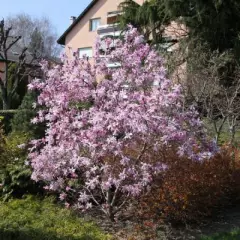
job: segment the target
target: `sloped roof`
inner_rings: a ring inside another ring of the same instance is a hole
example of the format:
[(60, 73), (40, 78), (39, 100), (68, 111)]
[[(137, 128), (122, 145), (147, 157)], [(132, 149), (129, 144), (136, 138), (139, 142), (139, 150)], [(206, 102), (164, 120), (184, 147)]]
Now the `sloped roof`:
[(67, 35), (77, 24), (87, 13), (98, 1), (99, 0), (93, 0), (78, 17), (67, 29), (57, 41), (58, 44), (65, 45), (65, 39)]
[[(67, 29), (60, 37), (57, 41), (58, 44), (65, 45), (65, 39), (67, 35), (78, 23), (88, 12), (98, 1), (99, 0), (92, 0), (90, 3), (85, 9), (77, 18)], [(139, 0), (134, 0), (139, 4), (141, 4)], [(114, 1), (116, 0), (112, 0), (110, 1)]]
[[(90, 3), (84, 10), (77, 18), (68, 28), (57, 41), (58, 44), (65, 45), (65, 41), (66, 37), (71, 30), (77, 25), (88, 12), (98, 1), (99, 0), (94, 0), (90, 2)], [(136, 3), (141, 4), (139, 0), (135, 0)], [(114, 0), (109, 0), (112, 1), (116, 1)]]

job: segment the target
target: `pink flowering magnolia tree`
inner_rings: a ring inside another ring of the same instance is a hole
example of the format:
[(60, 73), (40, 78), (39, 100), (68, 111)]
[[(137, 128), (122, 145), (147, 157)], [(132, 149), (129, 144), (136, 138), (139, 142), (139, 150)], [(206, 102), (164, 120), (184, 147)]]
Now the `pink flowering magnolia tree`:
[[(36, 89), (41, 92), (37, 102), (44, 110), (39, 111), (33, 122), (37, 123), (45, 121), (47, 125), (46, 138), (33, 141), (29, 156), (33, 170), (32, 178), (37, 181), (42, 180), (46, 182), (47, 188), (60, 193), (60, 198), (68, 205), (70, 204), (79, 209), (87, 209), (93, 207), (98, 207), (113, 220), (115, 215), (130, 199), (143, 193), (150, 185), (155, 176), (161, 174), (168, 166), (164, 164), (160, 155), (158, 159), (153, 161), (152, 156), (163, 150), (176, 149), (179, 155), (186, 155), (195, 160), (200, 161), (205, 158), (210, 158), (216, 150), (215, 144), (207, 139), (203, 126), (196, 112), (193, 108), (186, 110), (180, 86), (175, 84), (166, 77), (166, 71), (163, 65), (163, 60), (155, 50), (145, 43), (143, 37), (139, 35), (136, 29), (130, 27), (126, 33), (123, 40), (106, 40), (104, 43), (97, 41), (94, 63), (90, 64), (86, 58), (82, 59), (75, 57), (71, 59), (63, 58), (63, 64), (50, 69), (43, 63), (43, 67), (46, 77), (45, 81), (36, 80), (29, 85), (29, 89)], [(105, 55), (100, 57), (99, 48), (104, 48)], [(107, 66), (112, 62), (118, 67), (112, 68)], [(108, 51), (112, 45), (114, 50)]]

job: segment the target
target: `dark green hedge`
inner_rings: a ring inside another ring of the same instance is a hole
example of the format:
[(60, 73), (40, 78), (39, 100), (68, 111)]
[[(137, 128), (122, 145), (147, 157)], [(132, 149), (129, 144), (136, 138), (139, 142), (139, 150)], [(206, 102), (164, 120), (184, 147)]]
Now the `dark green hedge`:
[(19, 110), (0, 110), (0, 117), (4, 117), (3, 118), (1, 121), (3, 128), (5, 133), (8, 134), (11, 130), (12, 129), (11, 126), (11, 122), (14, 116), (18, 111)]

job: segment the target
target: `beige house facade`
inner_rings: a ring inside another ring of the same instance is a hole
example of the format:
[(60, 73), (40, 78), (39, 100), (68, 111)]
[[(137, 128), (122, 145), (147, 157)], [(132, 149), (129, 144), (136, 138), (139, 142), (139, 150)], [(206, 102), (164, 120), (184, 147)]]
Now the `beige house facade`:
[[(95, 42), (97, 37), (101, 38), (105, 36), (114, 36), (118, 37), (121, 32), (119, 28), (118, 24), (116, 24), (117, 20), (117, 16), (122, 13), (119, 10), (119, 5), (125, 0), (93, 0), (78, 17), (71, 17), (71, 23), (66, 31), (62, 35), (58, 40), (58, 43), (65, 46), (65, 51), (68, 56), (72, 56), (72, 53), (77, 51), (80, 58), (84, 55), (87, 55), (90, 59), (93, 55)], [(187, 34), (186, 28), (182, 25), (172, 22), (165, 30), (164, 37), (176, 40), (186, 36)], [(182, 80), (186, 74), (186, 63), (182, 63), (184, 64), (179, 65), (172, 75), (172, 78), (176, 80), (180, 79)], [(179, 48), (177, 43), (170, 46), (167, 44), (161, 46), (171, 52)], [(137, 3), (141, 5), (148, 0), (133, 0)]]
[[(86, 8), (77, 18), (71, 16), (71, 24), (69, 27), (58, 40), (58, 43), (65, 46), (66, 52), (67, 54), (72, 51), (78, 51), (80, 57), (85, 54), (91, 58), (93, 54), (93, 49), (96, 39), (98, 35), (103, 36), (107, 34), (113, 35), (118, 34), (118, 30), (119, 30), (115, 24), (116, 17), (120, 14), (119, 8), (119, 4), (125, 0), (93, 0)], [(142, 4), (145, 0), (135, 0), (138, 4)]]

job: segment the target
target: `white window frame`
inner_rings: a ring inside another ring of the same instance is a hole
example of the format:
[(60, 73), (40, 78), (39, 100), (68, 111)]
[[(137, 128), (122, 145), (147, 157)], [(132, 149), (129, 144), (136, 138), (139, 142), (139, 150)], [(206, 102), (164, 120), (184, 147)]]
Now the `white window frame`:
[(85, 54), (88, 58), (92, 58), (93, 56), (93, 48), (91, 47), (85, 47), (83, 48), (79, 48), (78, 50), (79, 58), (81, 58), (82, 59)]
[[(101, 18), (92, 18), (94, 19), (90, 19), (89, 24), (89, 30), (90, 32), (94, 32), (98, 30), (97, 29), (101, 24)], [(98, 21), (98, 23), (95, 28), (93, 28), (94, 24), (93, 26), (94, 21)]]

